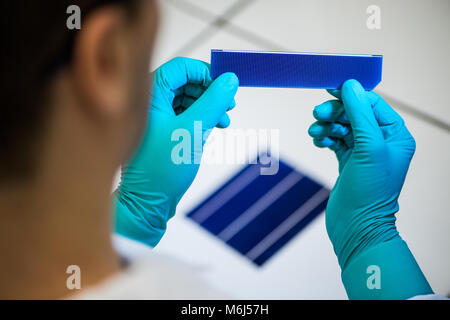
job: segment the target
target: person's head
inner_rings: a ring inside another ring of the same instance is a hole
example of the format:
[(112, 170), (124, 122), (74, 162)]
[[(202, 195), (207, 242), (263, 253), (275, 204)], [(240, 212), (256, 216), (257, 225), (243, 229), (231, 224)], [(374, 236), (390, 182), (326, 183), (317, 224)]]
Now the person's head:
[[(112, 168), (128, 157), (139, 141), (145, 126), (151, 81), (149, 73), (149, 65), (157, 27), (158, 16), (156, 0), (75, 0), (65, 1), (5, 0), (0, 3), (1, 42), (0, 59), (2, 83), (0, 90), (0, 186), (25, 183), (35, 178), (43, 168), (70, 160), (79, 161), (82, 167), (84, 161), (103, 161), (98, 167)], [(81, 29), (70, 29), (79, 14), (71, 5), (76, 5), (80, 10)], [(64, 165), (70, 170), (70, 165)]]

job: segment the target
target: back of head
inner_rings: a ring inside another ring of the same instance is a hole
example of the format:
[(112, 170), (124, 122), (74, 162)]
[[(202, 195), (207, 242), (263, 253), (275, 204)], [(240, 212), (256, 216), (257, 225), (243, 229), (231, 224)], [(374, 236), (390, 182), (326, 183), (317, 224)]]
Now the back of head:
[(1, 38), (0, 63), (1, 67), (0, 116), (0, 184), (15, 181), (19, 181), (33, 174), (39, 142), (45, 129), (45, 121), (51, 111), (48, 102), (48, 89), (54, 75), (61, 66), (70, 62), (73, 40), (77, 31), (67, 28), (67, 20), (70, 15), (67, 11), (68, 7), (75, 4), (80, 8), (83, 16), (100, 5), (117, 2), (129, 3), (133, 1), (107, 0), (64, 0), (52, 1), (18, 0), (5, 0), (0, 2), (0, 26)]

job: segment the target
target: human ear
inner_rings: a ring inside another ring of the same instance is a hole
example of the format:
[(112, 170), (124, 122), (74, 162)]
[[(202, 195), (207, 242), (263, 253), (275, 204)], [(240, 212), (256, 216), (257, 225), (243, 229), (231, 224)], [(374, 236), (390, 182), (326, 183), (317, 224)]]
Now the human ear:
[(76, 94), (81, 101), (80, 105), (87, 113), (105, 116), (116, 116), (122, 113), (127, 103), (128, 85), (127, 64), (129, 59), (126, 47), (126, 20), (125, 13), (118, 6), (107, 6), (95, 10), (85, 18), (75, 39), (73, 57), (70, 68)]

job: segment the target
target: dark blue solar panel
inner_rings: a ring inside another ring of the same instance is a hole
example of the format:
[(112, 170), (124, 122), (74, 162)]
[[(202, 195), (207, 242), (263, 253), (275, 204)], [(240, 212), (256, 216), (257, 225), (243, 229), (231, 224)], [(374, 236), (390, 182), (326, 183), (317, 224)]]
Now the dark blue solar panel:
[(304, 228), (318, 215), (324, 211), (329, 195), (329, 190), (303, 173), (280, 161), (278, 173), (274, 175), (261, 175), (261, 164), (251, 164), (247, 166), (190, 212), (186, 216), (215, 236), (259, 266), (261, 266)]
[(322, 54), (308, 53), (275, 52), (211, 50), (211, 75), (213, 79), (226, 72), (234, 72), (239, 78), (240, 86), (255, 87), (307, 88), (326, 89), (338, 89), (347, 79), (357, 79), (366, 90), (373, 90), (382, 79), (382, 64), (383, 56), (379, 55)]

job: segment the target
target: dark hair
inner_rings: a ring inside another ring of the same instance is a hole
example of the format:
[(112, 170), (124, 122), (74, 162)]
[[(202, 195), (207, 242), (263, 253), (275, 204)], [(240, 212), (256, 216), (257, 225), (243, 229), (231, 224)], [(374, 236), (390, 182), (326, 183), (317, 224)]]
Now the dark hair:
[(78, 5), (81, 10), (82, 19), (88, 14), (100, 6), (119, 2), (129, 10), (137, 1), (123, 0), (60, 0), (54, 1), (46, 0), (42, 1), (30, 0), (1, 0), (0, 5), (0, 26), (1, 38), (0, 61), (2, 78), (0, 92), (0, 183), (17, 180), (28, 177), (32, 174), (35, 167), (36, 155), (41, 135), (45, 128), (45, 121), (48, 117), (50, 112), (50, 106), (46, 103), (48, 88), (55, 71), (64, 64), (70, 63), (72, 46), (78, 30), (69, 30), (66, 25), (68, 17), (67, 8), (71, 5)]

